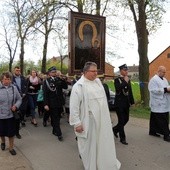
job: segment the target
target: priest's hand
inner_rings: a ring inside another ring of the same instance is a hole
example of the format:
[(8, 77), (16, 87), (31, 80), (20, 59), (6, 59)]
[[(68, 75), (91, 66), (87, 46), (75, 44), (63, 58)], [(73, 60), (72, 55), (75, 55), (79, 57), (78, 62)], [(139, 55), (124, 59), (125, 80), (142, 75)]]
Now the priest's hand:
[(75, 131), (79, 133), (82, 133), (84, 130), (82, 125), (78, 125), (80, 126), (75, 127)]

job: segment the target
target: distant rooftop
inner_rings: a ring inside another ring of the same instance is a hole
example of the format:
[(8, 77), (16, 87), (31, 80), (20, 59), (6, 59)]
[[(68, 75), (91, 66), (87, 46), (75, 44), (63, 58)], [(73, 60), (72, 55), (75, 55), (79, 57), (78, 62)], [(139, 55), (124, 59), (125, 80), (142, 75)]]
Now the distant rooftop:
[(132, 66), (128, 66), (128, 70), (129, 68), (128, 72), (139, 72), (139, 66), (134, 65)]

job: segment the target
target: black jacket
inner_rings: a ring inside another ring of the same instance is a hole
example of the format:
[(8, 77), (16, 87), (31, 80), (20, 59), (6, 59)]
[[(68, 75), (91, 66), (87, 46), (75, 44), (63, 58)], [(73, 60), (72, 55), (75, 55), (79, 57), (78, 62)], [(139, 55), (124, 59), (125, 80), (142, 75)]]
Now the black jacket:
[(132, 92), (131, 83), (129, 80), (128, 84), (124, 79), (123, 77), (119, 77), (114, 80), (115, 92), (116, 92), (115, 99), (115, 106), (120, 107), (126, 106), (128, 107), (133, 104), (134, 104), (134, 100)]
[(43, 84), (44, 100), (44, 105), (48, 105), (50, 108), (61, 107), (64, 105), (64, 100), (63, 91), (61, 90), (69, 88), (68, 87), (67, 83), (66, 81), (61, 79), (57, 77), (53, 79), (54, 78), (50, 77), (46, 79)]
[(12, 80), (13, 83), (17, 88), (21, 96), (23, 96), (23, 94), (26, 94), (26, 81), (25, 77), (21, 75), (20, 77), (21, 81), (21, 89), (19, 88), (16, 82), (16, 77), (17, 76), (13, 75)]

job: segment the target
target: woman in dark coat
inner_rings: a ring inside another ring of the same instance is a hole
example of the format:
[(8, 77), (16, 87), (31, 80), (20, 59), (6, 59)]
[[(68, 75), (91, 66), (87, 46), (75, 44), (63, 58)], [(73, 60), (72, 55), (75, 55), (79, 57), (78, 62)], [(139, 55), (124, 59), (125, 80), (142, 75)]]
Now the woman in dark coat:
[(39, 77), (38, 78), (37, 73), (34, 69), (33, 71), (32, 69), (31, 74), (27, 79), (27, 87), (28, 103), (30, 111), (32, 117), (31, 122), (34, 126), (37, 126), (37, 122), (35, 118), (36, 113), (35, 111), (37, 104), (37, 100), (38, 92), (40, 89), (41, 81)]

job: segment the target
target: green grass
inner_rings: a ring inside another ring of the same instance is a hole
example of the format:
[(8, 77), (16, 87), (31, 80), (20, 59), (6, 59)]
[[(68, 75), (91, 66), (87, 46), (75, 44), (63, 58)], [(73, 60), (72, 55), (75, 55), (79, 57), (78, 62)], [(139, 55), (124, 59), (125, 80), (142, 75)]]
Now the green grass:
[(114, 92), (115, 92), (114, 84), (114, 80), (110, 80), (106, 82), (110, 89)]
[[(131, 85), (134, 98), (135, 102), (135, 105), (134, 106), (130, 108), (130, 116), (138, 118), (149, 119), (150, 115), (150, 108), (148, 107), (143, 107), (141, 103), (141, 99), (140, 92), (139, 82), (131, 82)], [(112, 81), (108, 81), (106, 82), (111, 90), (114, 92), (115, 92), (114, 84), (114, 80), (110, 80)]]
[(148, 107), (143, 107), (143, 106), (139, 104), (131, 107), (130, 108), (130, 116), (138, 118), (149, 119), (150, 117), (150, 108)]

